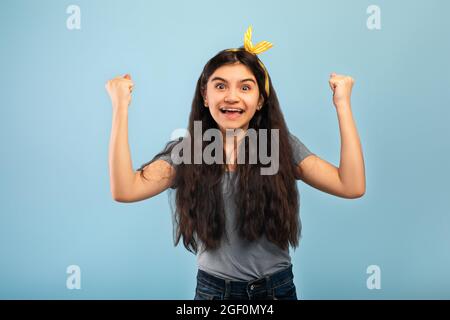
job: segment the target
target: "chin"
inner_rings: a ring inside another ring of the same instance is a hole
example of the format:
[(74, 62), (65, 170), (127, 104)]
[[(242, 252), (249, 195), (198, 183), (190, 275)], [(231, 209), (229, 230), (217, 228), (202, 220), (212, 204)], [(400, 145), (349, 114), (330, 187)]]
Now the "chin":
[(241, 128), (245, 126), (245, 123), (240, 123), (234, 122), (236, 123), (231, 123), (221, 124), (221, 127), (225, 129), (237, 129)]

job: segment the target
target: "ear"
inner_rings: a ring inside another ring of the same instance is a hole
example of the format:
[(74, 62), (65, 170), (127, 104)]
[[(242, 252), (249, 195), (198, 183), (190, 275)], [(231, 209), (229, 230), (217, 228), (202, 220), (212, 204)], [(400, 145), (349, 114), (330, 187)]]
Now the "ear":
[(259, 101), (258, 102), (258, 106), (261, 106), (261, 109), (264, 102), (264, 99), (263, 95), (260, 95)]
[(201, 90), (201, 94), (203, 99), (203, 104), (205, 104), (203, 105), (208, 104), (206, 97), (206, 88), (205, 88)]

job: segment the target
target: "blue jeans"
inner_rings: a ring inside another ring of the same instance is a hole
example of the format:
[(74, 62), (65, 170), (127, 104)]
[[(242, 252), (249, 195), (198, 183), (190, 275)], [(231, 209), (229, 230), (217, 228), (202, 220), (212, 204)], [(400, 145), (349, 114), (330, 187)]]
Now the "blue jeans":
[(261, 278), (249, 281), (237, 281), (229, 280), (217, 277), (202, 270), (198, 269), (196, 290), (194, 300), (297, 300), (296, 288), (293, 281), (292, 264), (286, 268)]

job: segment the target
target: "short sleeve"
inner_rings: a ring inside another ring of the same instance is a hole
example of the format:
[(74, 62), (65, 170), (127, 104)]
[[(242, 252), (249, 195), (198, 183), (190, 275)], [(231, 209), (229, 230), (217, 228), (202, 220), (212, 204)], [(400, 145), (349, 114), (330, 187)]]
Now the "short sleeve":
[(137, 171), (141, 171), (142, 170), (149, 164), (157, 160), (163, 160), (167, 162), (171, 165), (175, 167), (176, 167), (173, 162), (171, 157), (171, 153), (170, 151), (173, 147), (179, 140), (172, 140), (165, 144), (167, 145), (163, 148), (164, 149), (157, 154), (151, 160), (144, 163), (137, 169)]
[(289, 140), (292, 148), (293, 154), (293, 160), (296, 165), (297, 165), (308, 156), (311, 155), (316, 155), (308, 149), (302, 142), (300, 139), (291, 133), (289, 133)]

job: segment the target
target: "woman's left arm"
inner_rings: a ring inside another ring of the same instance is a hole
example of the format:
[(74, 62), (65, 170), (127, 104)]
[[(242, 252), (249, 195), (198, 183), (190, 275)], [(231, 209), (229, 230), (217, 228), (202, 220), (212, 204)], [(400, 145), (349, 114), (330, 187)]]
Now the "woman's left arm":
[(333, 92), (333, 102), (335, 106), (338, 118), (341, 138), (341, 146), (340, 163), (339, 168), (315, 155), (311, 155), (304, 159), (298, 166), (298, 178), (302, 180), (306, 183), (322, 191), (345, 198), (358, 198), (364, 195), (365, 191), (365, 173), (364, 162), (361, 144), (353, 117), (350, 102), (351, 93), (354, 81), (351, 77), (332, 73), (329, 80), (330, 87)]

